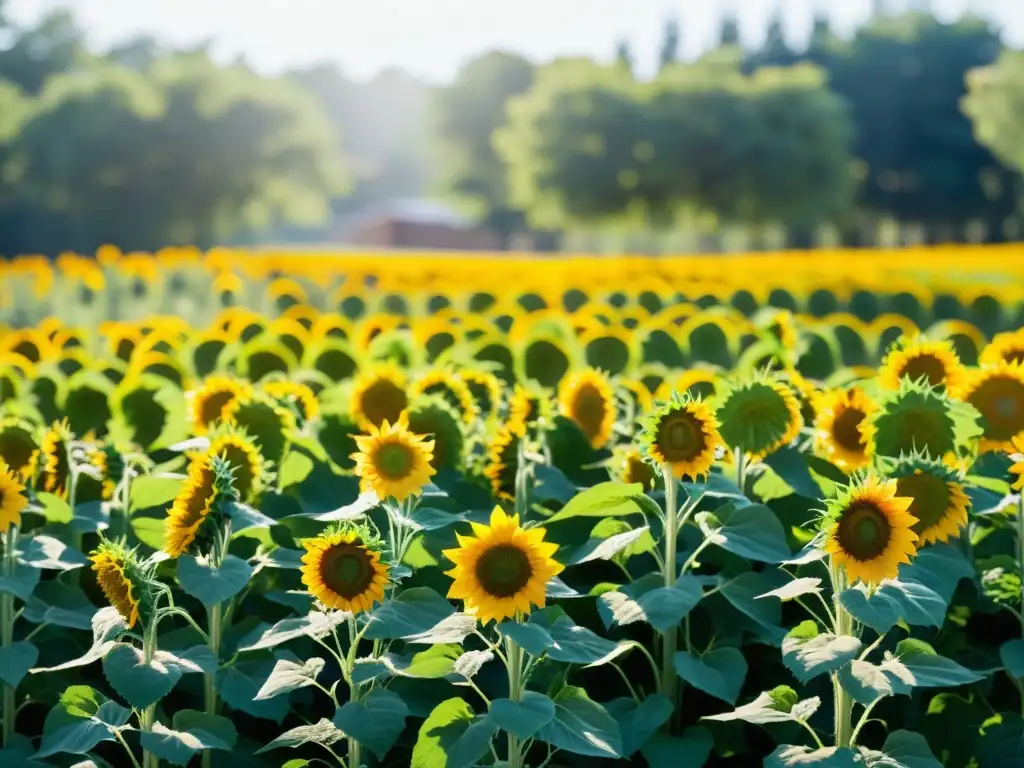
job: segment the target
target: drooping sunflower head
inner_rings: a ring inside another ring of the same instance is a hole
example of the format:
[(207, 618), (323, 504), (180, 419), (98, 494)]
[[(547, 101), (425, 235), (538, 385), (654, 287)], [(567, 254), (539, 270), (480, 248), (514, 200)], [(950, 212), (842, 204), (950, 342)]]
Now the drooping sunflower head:
[(1012, 439), (1010, 457), (1013, 462), (1010, 468), (1010, 473), (1013, 478), (1012, 486), (1015, 490), (1024, 491), (1024, 435), (1020, 435)]
[(154, 591), (152, 568), (143, 564), (134, 549), (129, 549), (121, 544), (103, 540), (90, 555), (91, 566), (100, 587), (106, 599), (123, 617), (129, 630), (142, 619), (144, 623), (151, 617)]
[(816, 413), (814, 443), (815, 452), (845, 471), (850, 472), (867, 466), (871, 461), (872, 443), (861, 430), (867, 419), (877, 408), (877, 404), (860, 388), (855, 386), (847, 389), (830, 390), (819, 395), (816, 399)]
[(896, 458), (900, 456), (923, 451), (932, 456), (942, 456), (956, 448), (956, 426), (953, 416), (953, 404), (945, 394), (921, 381), (913, 382), (908, 379), (903, 379), (898, 390), (886, 393), (877, 403), (877, 408), (866, 418), (861, 427), (861, 432), (871, 445), (876, 455)]
[(355, 614), (370, 610), (375, 603), (383, 602), (385, 588), (388, 582), (390, 565), (381, 561), (381, 542), (369, 532), (368, 528), (349, 524), (329, 529), (315, 538), (302, 540), (302, 545), (306, 551), (302, 558), (301, 578), (311, 595), (326, 607)]
[(0, 532), (6, 533), (11, 526), (21, 526), (21, 513), (27, 504), (27, 499), (24, 494), (25, 487), (20, 481), (17, 475), (0, 458)]
[(521, 437), (526, 435), (528, 430), (550, 425), (554, 416), (554, 405), (550, 395), (547, 391), (531, 382), (527, 385), (516, 384), (509, 401), (509, 410), (508, 425), (510, 429)]
[(390, 497), (400, 502), (412, 495), (416, 495), (437, 471), (432, 465), (434, 442), (410, 431), (407, 418), (403, 415), (393, 424), (385, 420), (379, 428), (371, 426), (368, 435), (358, 435), (355, 439), (359, 451), (353, 455), (362, 491), (373, 490), (381, 501)]
[(736, 382), (722, 381), (719, 386), (716, 414), (720, 427), (721, 436), (730, 448), (741, 450), (753, 459), (761, 459), (793, 441), (798, 435), (803, 425), (800, 403), (795, 393), (779, 376), (767, 373), (759, 373), (747, 379)]
[(434, 446), (431, 464), (436, 471), (443, 467), (458, 468), (462, 466), (465, 443), (464, 427), (457, 413), (446, 401), (437, 396), (424, 396), (414, 400), (405, 412), (409, 429), (413, 434), (426, 436), (433, 440)]
[(960, 398), (970, 404), (980, 412), (983, 431), (981, 446), (982, 451), (1011, 450), (1014, 437), (1024, 434), (1024, 365), (1002, 361), (970, 371), (964, 385), (958, 392)]
[(447, 597), (463, 601), (466, 612), (477, 616), (481, 622), (498, 621), (530, 613), (534, 607), (544, 608), (546, 600), (546, 586), (548, 581), (564, 569), (553, 557), (558, 545), (544, 541), (545, 533), (543, 528), (526, 529), (521, 526), (518, 515), (509, 516), (499, 507), (494, 508), (488, 525), (472, 523), (472, 536), (457, 535), (459, 547), (443, 551), (445, 555), (456, 567), (445, 573), (454, 579)]
[(646, 490), (652, 489), (656, 483), (657, 475), (652, 465), (646, 459), (642, 451), (634, 445), (624, 445), (617, 448), (614, 461), (610, 468), (612, 478), (628, 484), (641, 483)]
[(281, 379), (262, 383), (260, 387), (262, 391), (278, 401), (280, 405), (292, 411), (300, 425), (306, 424), (316, 418), (319, 413), (319, 404), (316, 396), (311, 388), (307, 385), (298, 381)]
[(101, 484), (101, 500), (108, 501), (112, 499), (118, 485), (122, 479), (125, 468), (123, 457), (114, 445), (108, 442), (93, 444), (88, 452), (88, 459), (91, 466), (95, 468)]
[(615, 395), (608, 377), (597, 369), (588, 368), (571, 372), (561, 380), (558, 390), (558, 403), (560, 412), (577, 424), (594, 449), (599, 449), (605, 446), (611, 438), (617, 414)]
[(298, 429), (294, 412), (288, 408), (281, 405), (274, 399), (261, 391), (254, 391), (248, 398), (232, 400), (224, 410), (223, 421), (238, 428), (244, 429), (254, 442), (266, 460), (276, 464), (282, 460), (288, 442), (296, 436)]
[(897, 577), (899, 565), (909, 563), (917, 551), (918, 534), (913, 529), (918, 520), (908, 511), (914, 499), (898, 496), (896, 480), (881, 480), (872, 474), (859, 483), (843, 488), (835, 499), (829, 500), (822, 522), (824, 549), (845, 572), (850, 583), (860, 581), (868, 585), (875, 585), (885, 579)]
[(355, 378), (350, 396), (350, 413), (362, 430), (367, 431), (372, 427), (379, 427), (385, 420), (393, 424), (397, 421), (401, 413), (408, 406), (408, 395), (406, 389), (406, 376), (395, 364), (377, 364), (362, 372)]
[(170, 557), (175, 558), (193, 550), (204, 551), (215, 536), (214, 526), (219, 525), (224, 503), (238, 500), (238, 492), (234, 489), (233, 469), (226, 459), (206, 451), (191, 458), (186, 478), (168, 513), (165, 529), (165, 539), (164, 550)]
[(944, 542), (959, 535), (960, 531), (967, 525), (970, 500), (958, 474), (939, 461), (930, 459), (926, 454), (902, 457), (886, 473), (897, 482), (897, 495), (913, 500), (908, 512), (918, 520), (912, 527), (919, 539), (917, 544), (919, 548), (931, 543)]
[(435, 368), (429, 370), (419, 377), (412, 385), (410, 393), (411, 397), (427, 395), (433, 395), (441, 397), (453, 408), (458, 412), (465, 423), (470, 424), (477, 418), (478, 410), (476, 402), (468, 385), (463, 379), (452, 372), (442, 368)]
[(1018, 329), (1013, 331), (1003, 332), (996, 334), (982, 352), (979, 358), (979, 363), (983, 365), (997, 364), (1004, 361), (1009, 363), (1024, 364), (1024, 329)]
[(248, 398), (252, 392), (252, 386), (247, 382), (226, 376), (218, 375), (208, 377), (195, 389), (188, 393), (190, 421), (194, 434), (199, 435), (206, 434), (214, 424), (224, 418), (226, 409), (235, 400)]
[(951, 341), (947, 340), (926, 340), (919, 338), (910, 339), (903, 337), (890, 348), (883, 361), (879, 370), (879, 383), (884, 390), (899, 390), (901, 380), (922, 381), (931, 386), (951, 391), (958, 387), (963, 374), (963, 369)]
[(36, 487), (43, 491), (65, 498), (67, 494), (70, 469), (69, 459), (72, 437), (67, 419), (54, 423), (44, 434), (40, 443), (39, 459), (37, 467), (38, 475)]
[(23, 482), (30, 482), (34, 476), (39, 452), (36, 427), (30, 422), (15, 416), (0, 418), (0, 461)]
[(466, 369), (459, 372), (458, 376), (467, 386), (475, 402), (477, 411), (484, 420), (488, 420), (497, 416), (502, 406), (502, 386), (500, 381), (494, 374), (487, 371), (475, 369)]
[(500, 499), (510, 500), (514, 499), (519, 459), (520, 443), (525, 437), (502, 423), (493, 428), (487, 442), (487, 456), (484, 473), (490, 484), (494, 496)]
[(724, 445), (715, 416), (708, 404), (702, 400), (686, 395), (674, 394), (669, 401), (658, 405), (650, 415), (641, 420), (642, 428), (640, 442), (649, 460), (659, 466), (667, 465), (671, 468), (672, 476), (678, 479), (687, 478), (694, 479), (708, 474), (714, 462), (717, 450)]
[(234, 487), (241, 501), (251, 504), (257, 500), (263, 491), (270, 471), (256, 444), (242, 428), (223, 425), (213, 432), (207, 452), (210, 456), (217, 456), (223, 458), (231, 468)]

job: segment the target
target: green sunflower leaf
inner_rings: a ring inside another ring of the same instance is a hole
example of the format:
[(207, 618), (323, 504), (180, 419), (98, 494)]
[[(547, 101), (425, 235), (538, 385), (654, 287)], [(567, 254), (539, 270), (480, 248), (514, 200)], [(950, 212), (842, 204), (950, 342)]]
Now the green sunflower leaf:
[(389, 677), (403, 677), (427, 679), (440, 679), (453, 673), (456, 661), (462, 654), (462, 649), (455, 643), (435, 646), (410, 656), (400, 656), (396, 654), (388, 653), (378, 657), (370, 657), (357, 660), (353, 673), (353, 678), (357, 683), (361, 684), (377, 679), (385, 679)]
[(97, 613), (97, 609), (79, 587), (52, 580), (40, 583), (24, 606), (24, 618), (33, 623), (40, 624), (44, 623), (71, 629), (90, 630), (93, 616)]
[(738, 720), (761, 725), (769, 723), (790, 722), (796, 717), (790, 712), (801, 704), (796, 699), (796, 695), (790, 688), (779, 686), (785, 690), (786, 695), (784, 703), (778, 689), (761, 693), (754, 701), (739, 707), (730, 712), (707, 716), (702, 719), (726, 722)]
[(28, 601), (40, 580), (40, 569), (21, 563), (15, 563), (10, 576), (0, 576), (0, 593), (12, 595), (23, 601)]
[(898, 659), (890, 655), (879, 666), (867, 661), (855, 660), (839, 670), (838, 677), (843, 688), (859, 703), (866, 706), (881, 697), (904, 694), (909, 695), (914, 684), (914, 676)]
[[(777, 572), (759, 572), (747, 571), (723, 584), (720, 593), (732, 606), (754, 621), (763, 628), (766, 640), (770, 640), (773, 644), (780, 645), (786, 631), (780, 627), (781, 619), (781, 603), (771, 600), (758, 599), (760, 596), (778, 587), (783, 579)], [(789, 582), (789, 577), (785, 576), (785, 583)]]
[(446, 768), (474, 768), (478, 765), (480, 760), (489, 750), (491, 743), (498, 731), (497, 723), (488, 715), (476, 716), (448, 749), (446, 759)]
[[(605, 537), (592, 538), (576, 549), (566, 562), (567, 565), (575, 565), (596, 560), (610, 560), (634, 546), (644, 538), (650, 539), (649, 527), (645, 526), (637, 529), (630, 529)], [(603, 522), (621, 522), (612, 520)]]
[(229, 718), (191, 710), (182, 710), (174, 714), (172, 730), (159, 723), (154, 724), (152, 731), (140, 733), (140, 741), (143, 748), (174, 765), (185, 766), (197, 752), (209, 749), (231, 751), (237, 743), (237, 735), (234, 724)]
[(296, 657), (278, 659), (270, 675), (256, 694), (254, 700), (268, 699), (281, 694), (286, 694), (304, 687), (314, 685), (318, 676), (325, 666), (325, 660), (316, 656), (300, 662)]
[(929, 587), (917, 582), (907, 582), (896, 580), (887, 580), (870, 596), (861, 585), (843, 591), (840, 595), (840, 601), (855, 618), (882, 635), (902, 620), (911, 625), (941, 627), (946, 617), (947, 603), (939, 594)]
[(19, 641), (5, 647), (0, 648), (0, 679), (15, 689), (38, 659), (39, 652), (35, 645), (29, 642)]
[(575, 495), (561, 510), (546, 520), (547, 524), (575, 517), (584, 516), (611, 517), (638, 513), (642, 510), (635, 497), (643, 496), (643, 485), (639, 483), (627, 484), (619, 482), (609, 481), (588, 488)]
[(1006, 671), (1013, 677), (1019, 679), (1024, 678), (1024, 640), (1020, 639), (1015, 639), (1003, 643), (1000, 647), (1000, 658)]
[(130, 710), (114, 702), (88, 686), (81, 685), (68, 687), (61, 696), (59, 702), (49, 711), (43, 726), (42, 742), (35, 757), (42, 758), (59, 753), (86, 754), (103, 741), (114, 741), (114, 731), (126, 725), (130, 716)]
[(499, 634), (512, 639), (531, 656), (540, 656), (554, 645), (554, 640), (550, 634), (545, 628), (533, 623), (519, 623), (511, 620), (507, 620), (498, 625), (497, 630)]
[(198, 600), (208, 607), (222, 603), (240, 593), (252, 578), (253, 570), (249, 563), (233, 555), (228, 554), (219, 566), (215, 566), (206, 558), (200, 560), (190, 555), (183, 555), (178, 559), (177, 572), (178, 581), (185, 592)]
[(827, 747), (815, 750), (805, 746), (796, 746), (784, 745), (779, 747), (764, 760), (764, 768), (860, 768), (861, 762), (852, 750), (844, 748)]
[(185, 476), (178, 474), (165, 474), (161, 475), (148, 475), (137, 478), (132, 481), (130, 489), (130, 507), (132, 511), (169, 506), (173, 501), (181, 489)]
[(372, 613), (365, 635), (368, 639), (397, 639), (429, 631), (455, 612), (451, 604), (437, 592), (427, 587), (415, 587), (402, 591), (395, 599), (385, 603)]
[(641, 751), (650, 768), (677, 768), (681, 766), (700, 768), (707, 762), (714, 744), (714, 739), (708, 730), (700, 726), (687, 728), (681, 738), (662, 733), (655, 733), (643, 747)]
[[(411, 756), (411, 768), (448, 768), (447, 755), (456, 742), (462, 737), (473, 721), (474, 714), (469, 704), (459, 697), (454, 697), (441, 702), (431, 712), (421, 726)], [(484, 744), (484, 752), (488, 746)]]
[(623, 744), (622, 757), (629, 757), (646, 745), (651, 738), (671, 716), (674, 709), (668, 698), (660, 694), (652, 694), (638, 704), (633, 698), (625, 697), (617, 699), (605, 705), (609, 713), (618, 721)]
[(865, 765), (869, 768), (942, 768), (942, 764), (934, 756), (925, 738), (920, 734), (905, 730), (897, 730), (890, 733), (883, 745), (881, 751), (881, 760), (865, 754)]
[(775, 513), (767, 506), (758, 504), (738, 505), (734, 501), (713, 512), (698, 513), (694, 518), (702, 530), (717, 546), (742, 557), (762, 562), (779, 563), (789, 560), (792, 555), (788, 545), (785, 530)]
[(147, 662), (143, 650), (124, 643), (117, 643), (105, 656), (103, 662), (104, 675), (115, 691), (135, 708), (141, 710), (159, 701), (171, 691), (180, 679), (182, 672), (177, 665), (165, 663), (157, 659)]
[(938, 655), (931, 646), (922, 641), (908, 638), (899, 642), (894, 654), (913, 676), (914, 687), (939, 687), (963, 685), (983, 680), (987, 674), (967, 669), (951, 659)]
[(838, 670), (856, 657), (863, 644), (858, 638), (850, 636), (837, 636), (831, 633), (820, 633), (814, 620), (806, 620), (789, 632), (782, 643), (783, 663), (803, 683), (821, 674)]
[(598, 597), (598, 610), (607, 627), (617, 625), (622, 626), (640, 621), (648, 623), (661, 633), (677, 625), (699, 602), (703, 596), (703, 590), (700, 582), (692, 576), (683, 576), (673, 587), (655, 586), (663, 583), (657, 574), (650, 574), (630, 584), (623, 586), (620, 591), (606, 592)]
[(331, 746), (344, 739), (344, 733), (340, 730), (329, 720), (322, 717), (316, 724), (295, 727), (281, 734), (255, 752), (254, 754), (261, 754), (271, 750), (284, 747), (289, 748), (295, 748), (309, 743), (327, 746)]
[(619, 757), (622, 752), (622, 738), (617, 721), (601, 705), (591, 700), (584, 689), (573, 686), (565, 686), (554, 699), (555, 716), (538, 731), (536, 738), (564, 751), (586, 756), (612, 758)]
[(960, 580), (976, 578), (975, 566), (954, 546), (947, 543), (931, 545), (918, 552), (910, 565), (901, 565), (899, 571), (899, 581), (916, 583), (924, 586), (938, 594), (944, 602), (949, 603)]
[(721, 648), (713, 650), (698, 657), (684, 651), (678, 652), (673, 656), (674, 667), (679, 676), (688, 683), (710, 695), (734, 705), (738, 697), (747, 673), (747, 663), (742, 653), (734, 648)]
[(32, 511), (41, 514), (47, 522), (53, 524), (68, 523), (72, 521), (73, 517), (72, 511), (67, 501), (54, 494), (39, 491), (36, 495), (36, 503), (28, 508)]
[(570, 501), (578, 492), (578, 487), (573, 483), (557, 468), (544, 464), (540, 464), (535, 467), (535, 484), (530, 494), (538, 501), (553, 500), (564, 504)]
[(252, 634), (242, 639), (239, 651), (253, 651), (267, 649), (301, 637), (324, 634), (349, 619), (349, 614), (338, 610), (324, 613), (314, 611), (302, 617), (286, 619), (278, 622), (269, 628)]
[(822, 490), (811, 474), (805, 457), (796, 447), (786, 446), (774, 452), (765, 458), (764, 463), (774, 471), (793, 491), (809, 499), (816, 499), (822, 497)]
[(532, 691), (526, 691), (521, 700), (517, 702), (507, 698), (493, 700), (488, 712), (499, 728), (513, 734), (523, 740), (533, 737), (540, 728), (552, 720), (555, 715), (555, 704), (548, 696)]
[(384, 688), (375, 688), (367, 694), (363, 701), (349, 701), (335, 712), (333, 722), (337, 727), (360, 743), (366, 745), (379, 759), (383, 759), (404, 729), (406, 719), (409, 715), (408, 707), (398, 695)]
[(87, 565), (89, 561), (86, 557), (63, 542), (53, 537), (42, 535), (37, 535), (30, 538), (23, 538), (18, 541), (18, 549), (16, 553), (17, 562), (34, 568), (49, 570), (69, 571)]
[(274, 664), (270, 658), (255, 658), (237, 661), (229, 667), (220, 669), (217, 676), (217, 688), (224, 701), (231, 707), (253, 716), (281, 723), (290, 711), (289, 698), (280, 696), (268, 699), (257, 699), (256, 696), (272, 673)]

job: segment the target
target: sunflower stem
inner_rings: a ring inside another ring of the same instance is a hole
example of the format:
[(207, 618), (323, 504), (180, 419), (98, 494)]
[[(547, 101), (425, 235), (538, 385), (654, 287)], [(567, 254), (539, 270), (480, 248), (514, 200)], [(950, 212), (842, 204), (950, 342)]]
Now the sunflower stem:
[[(832, 678), (834, 701), (834, 719), (835, 747), (844, 748), (851, 746), (854, 734), (852, 718), (854, 700), (843, 687), (837, 673), (832, 673)], [(853, 636), (853, 618), (843, 605), (839, 597), (845, 585), (844, 575), (841, 568), (832, 563), (830, 569), (832, 584), (835, 621), (834, 632), (837, 636)]]
[[(218, 699), (216, 683), (216, 677), (219, 666), (219, 652), (221, 640), (223, 608), (222, 604), (217, 604), (210, 607), (208, 616), (209, 626), (209, 641), (208, 646), (215, 660), (214, 673), (204, 675), (204, 701), (206, 714), (215, 716), (218, 712)], [(202, 757), (202, 768), (210, 768), (212, 764), (212, 750), (204, 750)]]
[[(509, 698), (516, 703), (521, 700), (524, 686), (523, 664), (524, 658), (523, 650), (510, 636), (505, 636), (504, 641), (506, 648), (507, 665), (509, 685)], [(510, 768), (523, 768), (523, 758), (521, 745), (518, 737), (508, 731), (507, 735), (508, 747), (507, 761)], [(520, 621), (521, 617), (517, 615), (516, 620)]]
[[(666, 464), (662, 466), (665, 491), (664, 558), (664, 583), (666, 588), (673, 588), (676, 584), (678, 566), (677, 562), (678, 510), (677, 498), (678, 484), (670, 465)], [(667, 697), (672, 704), (674, 712), (678, 712), (678, 678), (674, 665), (674, 658), (678, 642), (678, 625), (667, 629), (663, 635), (661, 677), (659, 686), (662, 694)], [(670, 729), (674, 726), (675, 714), (667, 723)]]
[[(358, 702), (360, 697), (359, 686), (354, 680), (352, 673), (358, 652), (358, 647), (364, 631), (357, 631), (355, 615), (348, 623), (350, 643), (348, 653), (345, 659), (345, 665), (347, 669), (346, 677), (349, 683), (349, 697), (351, 702)], [(348, 740), (348, 763), (351, 768), (361, 768), (361, 744), (349, 735)]]
[[(5, 683), (3, 687), (3, 718), (2, 723), (3, 743), (6, 747), (14, 734), (16, 710), (16, 700), (14, 687)], [(12, 595), (5, 593), (0, 597), (0, 635), (2, 635), (2, 645), (5, 649), (12, 644), (15, 618), (14, 613), (14, 599)], [(15, 562), (15, 555), (18, 532), (17, 526), (11, 525), (4, 536), (4, 549), (2, 563), (2, 571), (5, 578), (9, 578), (13, 573)]]
[(747, 458), (745, 452), (738, 447), (735, 452), (735, 458), (737, 470), (737, 486), (742, 493), (746, 496), (746, 478), (748, 466), (747, 465)]

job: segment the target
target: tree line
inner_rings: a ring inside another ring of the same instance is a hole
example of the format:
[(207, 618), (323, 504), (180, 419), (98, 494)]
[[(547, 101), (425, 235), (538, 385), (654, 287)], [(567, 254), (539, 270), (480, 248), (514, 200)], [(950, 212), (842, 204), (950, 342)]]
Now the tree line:
[(718, 46), (692, 61), (679, 60), (680, 22), (667, 22), (656, 76), (637, 77), (627, 43), (608, 64), (579, 58), (537, 64), (510, 52), (488, 52), (466, 63), (451, 83), (432, 87), (406, 72), (388, 71), (367, 82), (354, 82), (330, 64), (267, 78), (242, 61), (219, 65), (204, 46), (176, 51), (143, 37), (102, 52), (89, 51), (71, 13), (55, 12), (29, 28), (6, 22), (0, 2), (0, 93), (0, 254), (93, 250), (108, 241), (130, 250), (175, 245), (328, 239), (333, 221), (387, 199), (440, 194), (456, 202), (505, 242), (555, 248), (566, 231), (610, 227), (666, 232), (686, 220), (709, 232), (742, 225), (753, 236), (784, 230), (788, 245), (813, 246), (826, 231), (838, 242), (869, 245), (881, 221), (916, 228), (930, 241), (997, 241), (1021, 236), (1024, 157), (1024, 53), (1005, 49), (994, 24), (972, 17), (946, 23), (924, 12), (876, 16), (845, 40), (833, 34), (826, 16), (816, 18), (808, 44), (797, 49), (786, 40), (780, 19), (773, 20), (757, 49), (742, 48), (737, 18), (723, 18)]

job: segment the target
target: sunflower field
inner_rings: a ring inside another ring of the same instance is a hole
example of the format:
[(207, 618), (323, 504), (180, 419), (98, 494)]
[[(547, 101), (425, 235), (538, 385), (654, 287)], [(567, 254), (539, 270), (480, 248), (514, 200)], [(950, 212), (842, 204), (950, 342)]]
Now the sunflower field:
[(1024, 765), (1024, 502), (1024, 262), (1012, 247), (647, 258), (610, 258), (168, 250), (148, 255), (104, 247), (94, 257), (22, 258), (0, 264), (0, 657), (2, 766), (269, 766), (569, 768), (595, 763), (656, 768), (997, 768)]

